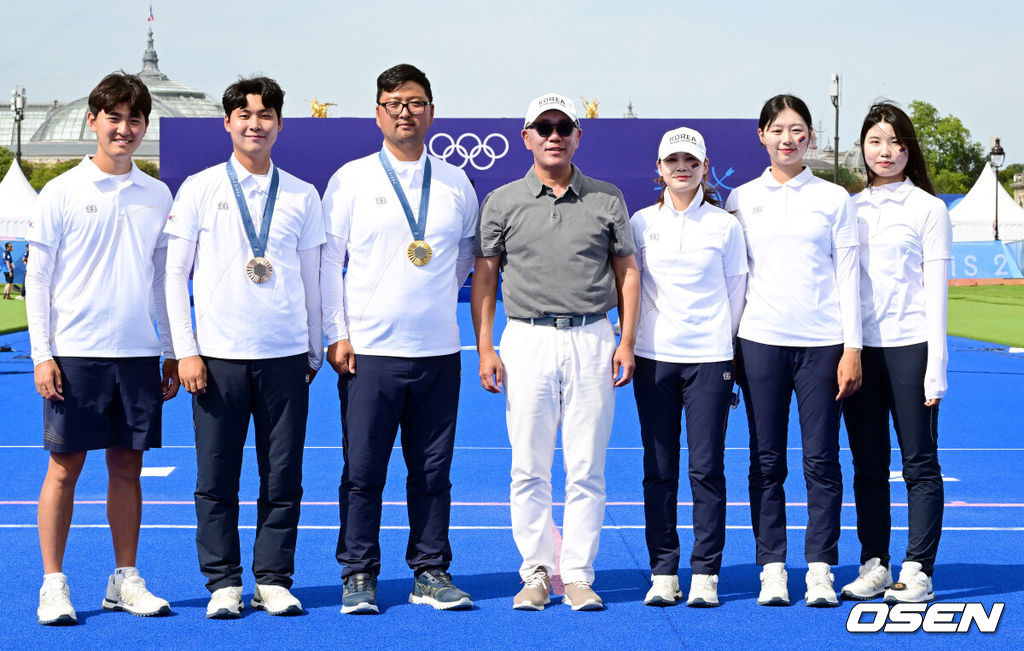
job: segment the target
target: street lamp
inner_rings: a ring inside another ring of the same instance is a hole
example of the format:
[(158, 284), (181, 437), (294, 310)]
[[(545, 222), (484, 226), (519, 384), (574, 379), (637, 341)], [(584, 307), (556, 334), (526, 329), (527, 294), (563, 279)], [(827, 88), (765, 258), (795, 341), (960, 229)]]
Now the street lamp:
[(21, 164), (21, 123), (24, 117), (25, 97), (25, 88), (19, 86), (12, 90), (11, 99), (11, 110), (14, 114), (14, 118), (17, 136), (17, 144), (16, 159), (19, 165)]
[(830, 89), (830, 99), (835, 108), (835, 120), (834, 173), (834, 181), (837, 185), (839, 182), (839, 113), (840, 93), (840, 79), (838, 74), (833, 74)]
[(995, 177), (995, 201), (994, 240), (999, 241), (998, 212), (999, 186), (998, 171), (1005, 159), (1005, 153), (1000, 143), (1000, 138), (994, 138), (994, 144), (990, 152), (990, 163), (994, 169)]

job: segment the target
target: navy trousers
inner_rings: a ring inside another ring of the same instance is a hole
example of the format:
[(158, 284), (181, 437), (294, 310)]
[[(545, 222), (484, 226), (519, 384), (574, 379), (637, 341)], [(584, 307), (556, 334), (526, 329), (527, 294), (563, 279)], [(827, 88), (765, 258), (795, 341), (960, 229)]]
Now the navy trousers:
[(944, 502), (944, 491), (937, 451), (938, 406), (926, 407), (923, 387), (927, 356), (927, 343), (906, 346), (880, 348), (864, 347), (862, 358), (864, 383), (860, 391), (845, 400), (843, 411), (853, 457), (858, 536), (862, 546), (861, 563), (877, 556), (884, 565), (890, 563), (889, 547), (891, 528), (889, 475), (891, 452), (889, 418), (891, 414), (902, 456), (903, 474), (907, 489), (909, 534), (905, 560), (920, 562), (925, 575), (932, 575), (941, 533)]
[(422, 358), (404, 358), (364, 355), (356, 355), (356, 374), (339, 377), (344, 463), (339, 490), (340, 528), (336, 556), (343, 569), (343, 578), (356, 573), (380, 574), (379, 530), (381, 521), (382, 497), (391, 453), (399, 427), (401, 431), (401, 447), (408, 471), (406, 489), (410, 532), (405, 559), (416, 574), (430, 568), (448, 569), (452, 555), (449, 539), (450, 497), (450, 471), (454, 445), (461, 373), (460, 353)]
[(725, 431), (733, 384), (732, 361), (685, 364), (659, 361), (637, 357), (633, 384), (640, 423), (643, 447), (645, 530), (652, 575), (677, 575), (680, 556), (680, 545), (677, 529), (677, 500), (680, 460), (681, 416), (685, 413), (690, 482), (693, 499), (692, 521), (695, 539), (690, 560), (692, 574), (720, 574), (726, 529), (726, 484), (724, 472)]
[(785, 562), (787, 553), (785, 481), (788, 473), (787, 462), (788, 425), (791, 396), (796, 393), (800, 424), (804, 475), (807, 488), (808, 518), (805, 540), (805, 558), (807, 562), (838, 563), (838, 545), (843, 488), (839, 458), (839, 427), (841, 404), (834, 399), (838, 391), (837, 368), (844, 349), (842, 345), (815, 347), (780, 347), (739, 339), (742, 367), (740, 382), (748, 418), (750, 437), (750, 470), (748, 475), (752, 522), (756, 543), (756, 563)]
[(238, 529), (239, 503), (238, 493), (244, 446), (251, 416), (254, 423), (254, 440), (260, 481), (252, 568), (257, 584), (291, 587), (302, 490), (302, 462), (308, 409), (307, 355), (251, 360), (204, 359), (207, 369), (206, 394), (192, 396), (198, 470), (195, 494), (198, 558), (209, 590), (242, 585)]

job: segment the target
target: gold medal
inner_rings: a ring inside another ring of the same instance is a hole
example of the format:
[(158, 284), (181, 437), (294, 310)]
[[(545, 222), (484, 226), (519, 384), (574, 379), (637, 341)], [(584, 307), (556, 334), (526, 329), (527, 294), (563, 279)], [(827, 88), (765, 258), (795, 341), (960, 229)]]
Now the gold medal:
[(407, 254), (410, 261), (417, 266), (422, 266), (428, 263), (432, 256), (432, 250), (428, 243), (422, 240), (414, 240), (409, 246), (407, 250)]
[(270, 261), (264, 257), (255, 257), (248, 262), (246, 269), (246, 274), (252, 282), (259, 284), (263, 283), (271, 278), (273, 272), (273, 268)]

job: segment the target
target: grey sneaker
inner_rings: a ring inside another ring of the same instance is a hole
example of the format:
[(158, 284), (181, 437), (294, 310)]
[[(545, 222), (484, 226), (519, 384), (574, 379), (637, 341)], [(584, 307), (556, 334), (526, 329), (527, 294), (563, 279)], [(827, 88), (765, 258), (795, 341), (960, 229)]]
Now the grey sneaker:
[(472, 607), (473, 603), (469, 595), (453, 585), (450, 574), (440, 569), (432, 568), (420, 573), (416, 578), (412, 592), (409, 598), (410, 603), (429, 605), (436, 609), (444, 610), (463, 609)]
[(602, 610), (604, 606), (602, 600), (592, 588), (589, 582), (583, 580), (565, 584), (564, 589), (563, 603), (567, 604), (574, 610)]
[(536, 611), (543, 610), (545, 605), (550, 604), (550, 580), (544, 567), (538, 567), (525, 581), (525, 585), (514, 598), (513, 609), (519, 610)]
[(146, 617), (153, 616), (163, 616), (171, 614), (169, 603), (165, 600), (154, 595), (147, 589), (145, 580), (141, 578), (135, 568), (131, 568), (126, 571), (120, 584), (116, 586), (114, 574), (109, 577), (106, 595), (102, 603), (102, 609), (109, 610), (124, 611), (133, 615)]
[(376, 600), (377, 577), (368, 573), (357, 573), (349, 576), (344, 580), (343, 603), (340, 613), (347, 614), (375, 614), (379, 612)]

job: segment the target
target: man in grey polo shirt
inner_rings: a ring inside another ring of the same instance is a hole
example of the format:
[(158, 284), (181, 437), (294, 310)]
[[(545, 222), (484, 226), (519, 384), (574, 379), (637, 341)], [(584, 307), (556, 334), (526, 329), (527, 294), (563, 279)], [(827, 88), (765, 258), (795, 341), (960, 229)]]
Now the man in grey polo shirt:
[[(495, 394), (505, 389), (507, 424), (512, 450), (511, 512), (514, 539), (524, 559), (519, 572), (526, 585), (513, 601), (515, 609), (540, 610), (549, 602), (550, 578), (557, 566), (552, 511), (551, 469), (559, 426), (567, 475), (560, 572), (565, 585), (565, 602), (575, 610), (600, 610), (604, 604), (591, 587), (605, 505), (604, 464), (614, 410), (614, 387), (628, 385), (634, 370), (633, 348), (639, 301), (639, 280), (627, 210), (617, 187), (585, 176), (570, 162), (582, 135), (572, 100), (548, 93), (530, 102), (522, 135), (525, 146), (534, 154), (534, 164), (525, 177), (493, 191), (481, 205), (472, 293), (472, 312), (480, 360), (480, 376), (483, 388)], [(510, 319), (501, 338), (501, 360), (493, 347), (492, 339), (499, 269), (502, 273), (505, 310)], [(618, 304), (623, 333), (618, 347), (606, 312)]]

